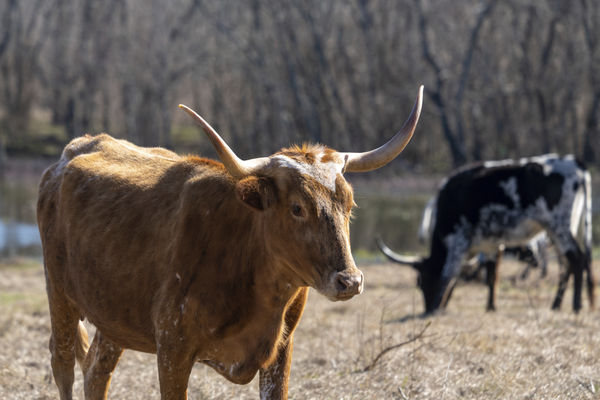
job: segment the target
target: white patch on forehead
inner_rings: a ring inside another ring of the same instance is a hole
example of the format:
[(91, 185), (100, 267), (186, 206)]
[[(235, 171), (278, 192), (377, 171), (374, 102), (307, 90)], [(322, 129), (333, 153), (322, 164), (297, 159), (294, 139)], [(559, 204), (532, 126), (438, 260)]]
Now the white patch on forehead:
[(321, 162), (323, 155), (322, 153), (318, 155), (318, 162), (311, 164), (297, 161), (285, 155), (276, 155), (271, 158), (272, 162), (277, 166), (296, 170), (300, 173), (311, 177), (324, 186), (334, 192), (335, 192), (335, 183), (338, 174), (342, 174), (343, 166), (344, 166), (343, 161), (335, 161)]

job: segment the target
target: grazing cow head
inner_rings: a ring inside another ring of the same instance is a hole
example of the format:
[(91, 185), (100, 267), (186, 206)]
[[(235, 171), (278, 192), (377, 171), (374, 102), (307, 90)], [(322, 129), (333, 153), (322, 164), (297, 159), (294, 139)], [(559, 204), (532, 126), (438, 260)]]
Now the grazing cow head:
[(377, 243), (381, 251), (391, 260), (402, 265), (410, 266), (414, 268), (418, 274), (417, 279), (417, 283), (423, 294), (425, 305), (425, 313), (428, 314), (446, 305), (456, 282), (455, 278), (444, 279), (440, 279), (440, 275), (434, 272), (438, 270), (433, 257), (407, 256), (396, 253), (386, 246), (382, 239), (378, 237)]
[(346, 300), (363, 291), (363, 273), (356, 268), (350, 249), (349, 228), (350, 213), (353, 205), (353, 190), (343, 177), (344, 172), (362, 172), (377, 169), (394, 159), (404, 148), (411, 138), (419, 118), (422, 102), (422, 86), (411, 114), (402, 128), (389, 142), (374, 150), (362, 153), (346, 153), (333, 150), (321, 145), (306, 145), (284, 149), (271, 156), (247, 160), (240, 160), (211, 126), (192, 110), (185, 106), (179, 105), (199, 123), (213, 144), (226, 169), (235, 181), (235, 188), (238, 199), (253, 211), (262, 229), (264, 243), (270, 256), (278, 260), (277, 265), (284, 269), (280, 273), (287, 277), (290, 285), (311, 286), (331, 300)]

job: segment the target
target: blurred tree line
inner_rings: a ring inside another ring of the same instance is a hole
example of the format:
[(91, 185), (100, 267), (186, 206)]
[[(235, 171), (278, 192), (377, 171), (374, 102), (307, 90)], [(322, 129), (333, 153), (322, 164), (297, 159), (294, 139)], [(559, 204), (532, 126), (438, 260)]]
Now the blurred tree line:
[(189, 150), (211, 155), (210, 146), (177, 108), (178, 102), (194, 106), (226, 139), (243, 158), (263, 155), (294, 142), (318, 141), (340, 150), (363, 151), (380, 145), (398, 130), (409, 112), (420, 84), (426, 85), (424, 112), (416, 135), (400, 162), (407, 167), (438, 171), (474, 160), (524, 156), (553, 151), (574, 153), (592, 165), (600, 163), (600, 2), (593, 0), (346, 0), (170, 0), (0, 0), (0, 162), (13, 150), (40, 139), (61, 146), (70, 138), (89, 132), (106, 131), (140, 144), (176, 147), (184, 142)]

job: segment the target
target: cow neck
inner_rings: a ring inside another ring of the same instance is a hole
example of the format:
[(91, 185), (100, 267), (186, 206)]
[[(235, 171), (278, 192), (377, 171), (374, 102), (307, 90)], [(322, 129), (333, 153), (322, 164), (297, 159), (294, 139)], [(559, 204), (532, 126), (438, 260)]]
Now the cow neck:
[(430, 246), (430, 253), (426, 263), (431, 270), (430, 272), (440, 273), (444, 265), (447, 260), (448, 253), (448, 249), (446, 243), (437, 235), (433, 235)]
[[(219, 179), (219, 190), (207, 195), (205, 187), (200, 180), (199, 185), (184, 195), (192, 203), (185, 207), (188, 211), (181, 222), (186, 228), (181, 230), (182, 234), (175, 242), (184, 251), (193, 250), (189, 255), (179, 254), (182, 264), (192, 261), (193, 267), (188, 271), (189, 285), (185, 293), (194, 296), (207, 292), (206, 282), (211, 282), (212, 289), (228, 293), (236, 293), (236, 299), (243, 299), (247, 307), (258, 307), (262, 309), (283, 309), (289, 300), (297, 291), (299, 287), (286, 273), (286, 269), (278, 266), (276, 261), (270, 254), (264, 239), (265, 235), (264, 216), (261, 212), (253, 211), (236, 198), (233, 180)], [(227, 304), (216, 304), (216, 308), (227, 307)], [(206, 227), (211, 227), (207, 232)]]
[[(263, 214), (251, 211), (249, 228), (245, 239), (248, 240), (248, 251), (239, 256), (247, 259), (249, 263), (247, 267), (252, 271), (254, 284), (253, 287), (257, 302), (261, 308), (278, 309), (282, 309), (297, 292), (300, 287), (298, 279), (294, 277), (290, 269), (281, 264), (273, 255), (271, 250), (265, 240), (265, 222)], [(242, 262), (242, 268), (245, 268)]]

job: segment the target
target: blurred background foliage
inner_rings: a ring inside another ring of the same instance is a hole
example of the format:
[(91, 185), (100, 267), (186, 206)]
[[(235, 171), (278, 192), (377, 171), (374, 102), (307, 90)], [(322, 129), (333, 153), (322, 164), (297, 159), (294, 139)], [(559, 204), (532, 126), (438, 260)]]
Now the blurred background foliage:
[[(401, 127), (412, 106), (419, 85), (425, 85), (424, 108), (416, 135), (403, 154), (388, 167), (356, 179), (358, 209), (354, 224), (365, 220), (364, 228), (352, 232), (371, 248), (374, 231), (414, 230), (414, 237), (400, 237), (391, 243), (417, 249), (415, 222), (425, 201), (436, 189), (438, 181), (455, 167), (471, 161), (527, 156), (549, 152), (574, 153), (596, 171), (600, 161), (600, 2), (593, 0), (384, 0), (170, 0), (0, 0), (0, 171), (8, 179), (19, 179), (13, 160), (21, 158), (55, 160), (68, 140), (84, 133), (107, 132), (145, 146), (159, 146), (216, 157), (209, 143), (176, 105), (181, 102), (192, 106), (212, 124), (243, 159), (270, 154), (294, 142), (320, 142), (342, 151), (363, 151), (379, 146)], [(399, 182), (408, 177), (426, 182), (416, 191)], [(0, 202), (16, 196), (11, 188)], [(390, 206), (387, 196), (402, 202)], [(376, 179), (379, 185), (364, 183)]]
[(56, 155), (67, 140), (83, 133), (105, 131), (143, 145), (158, 145), (211, 155), (212, 149), (176, 107), (181, 101), (197, 108), (244, 157), (269, 154), (293, 142), (318, 141), (340, 150), (362, 150), (378, 146), (401, 126), (409, 111), (420, 83), (426, 87), (425, 109), (417, 135), (397, 164), (399, 169), (444, 171), (469, 161), (522, 156), (550, 152), (574, 153), (593, 166), (599, 162), (600, 64), (600, 3), (592, 0), (460, 0), (357, 0), (340, 2), (331, 0), (218, 0), (104, 0), (3, 0), (0, 5), (0, 153), (3, 158), (14, 155)]

